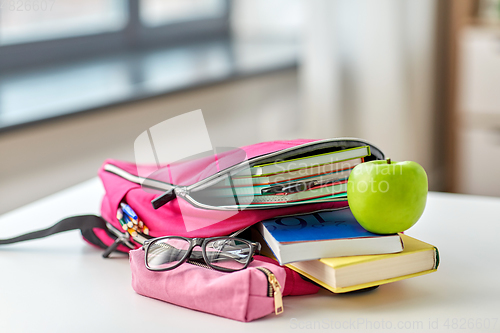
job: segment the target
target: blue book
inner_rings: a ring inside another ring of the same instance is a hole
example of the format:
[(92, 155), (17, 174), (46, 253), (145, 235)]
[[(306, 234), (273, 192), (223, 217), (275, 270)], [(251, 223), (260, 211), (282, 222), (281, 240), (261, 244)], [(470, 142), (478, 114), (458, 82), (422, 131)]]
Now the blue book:
[(348, 208), (335, 211), (320, 212), (303, 215), (270, 219), (259, 223), (258, 228), (261, 235), (281, 265), (293, 262), (345, 256), (380, 254), (402, 252), (403, 244), (398, 234), (382, 235), (372, 233), (364, 229), (356, 220)]

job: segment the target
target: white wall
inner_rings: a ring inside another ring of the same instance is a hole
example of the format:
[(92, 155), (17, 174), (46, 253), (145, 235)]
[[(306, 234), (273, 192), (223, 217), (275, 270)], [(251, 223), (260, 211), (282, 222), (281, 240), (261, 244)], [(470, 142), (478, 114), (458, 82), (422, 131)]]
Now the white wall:
[(304, 120), (304, 133), (309, 137), (358, 136), (371, 141), (380, 147), (387, 155), (395, 160), (414, 160), (422, 164), (432, 178), (435, 167), (433, 159), (434, 109), (434, 70), (433, 65), (435, 34), (436, 0), (311, 0), (306, 2), (303, 42), (304, 48), (300, 73), (302, 93), (302, 116)]
[(303, 47), (299, 69), (301, 106), (301, 127), (298, 135), (306, 137), (323, 138), (335, 136), (356, 136), (372, 141), (394, 160), (413, 160), (422, 164), (429, 174), (431, 185), (439, 183), (439, 168), (433, 158), (434, 154), (436, 123), (434, 105), (435, 91), (434, 62), (436, 30), (437, 0), (234, 0), (232, 22), (236, 37), (244, 40), (259, 39), (275, 40), (281, 38), (297, 40)]
[(304, 18), (303, 12), (304, 0), (232, 0), (231, 22), (233, 34), (236, 38), (246, 40), (259, 39), (261, 42), (263, 39), (274, 40), (298, 40), (300, 36), (300, 27), (302, 26)]

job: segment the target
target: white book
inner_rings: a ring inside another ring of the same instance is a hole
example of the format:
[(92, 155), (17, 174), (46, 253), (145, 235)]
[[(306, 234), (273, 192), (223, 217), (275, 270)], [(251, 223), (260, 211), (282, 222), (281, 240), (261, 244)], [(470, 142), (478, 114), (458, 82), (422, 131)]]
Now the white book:
[[(210, 193), (214, 195), (225, 196), (233, 196), (236, 192), (238, 196), (239, 195), (263, 195), (262, 191), (277, 185), (275, 184), (241, 186), (235, 185), (234, 188), (225, 184), (228, 182), (225, 182), (224, 185), (217, 185), (206, 189), (205, 191)], [(342, 171), (325, 174), (323, 174), (291, 181), (276, 183), (279, 185), (297, 184), (301, 183), (316, 182), (324, 182), (328, 181), (333, 183), (338, 181), (347, 180), (349, 176), (352, 169), (342, 170)]]
[[(329, 174), (338, 173), (339, 179), (343, 177), (343, 175), (349, 174), (354, 167), (362, 162), (361, 158), (354, 159), (333, 163), (323, 164), (297, 170), (265, 176), (243, 177), (233, 176), (231, 180), (234, 186), (251, 186), (268, 185), (276, 183), (291, 181), (297, 181), (312, 177), (316, 177), (323, 174)], [(229, 183), (226, 179), (225, 185), (229, 185)]]
[(254, 196), (252, 200), (252, 204), (266, 203), (270, 204), (275, 203), (283, 203), (317, 199), (336, 198), (340, 195), (344, 197), (347, 190), (347, 181), (343, 181), (342, 183), (336, 183), (327, 185), (320, 187), (298, 192), (287, 194), (266, 195)]
[(361, 147), (352, 148), (334, 152), (316, 155), (300, 158), (281, 161), (275, 161), (277, 162), (252, 167), (251, 170), (253, 176), (263, 176), (294, 171), (306, 168), (322, 166), (321, 165), (334, 163), (364, 157), (370, 155), (370, 151), (369, 146), (363, 146)]

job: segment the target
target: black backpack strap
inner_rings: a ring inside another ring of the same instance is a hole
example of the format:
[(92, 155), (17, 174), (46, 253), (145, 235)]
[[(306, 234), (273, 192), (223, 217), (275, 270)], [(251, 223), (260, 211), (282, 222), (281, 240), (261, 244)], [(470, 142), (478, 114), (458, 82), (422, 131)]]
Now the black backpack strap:
[[(73, 230), (80, 230), (84, 238), (91, 243), (104, 249), (107, 249), (103, 256), (108, 257), (111, 252), (116, 250), (116, 248), (120, 242), (116, 236), (110, 233), (106, 225), (106, 221), (101, 217), (94, 215), (83, 215), (79, 216), (75, 216), (64, 219), (49, 228), (28, 233), (15, 237), (7, 239), (0, 239), (0, 245), (4, 245), (42, 238), (62, 232)], [(108, 247), (97, 237), (93, 231), (96, 228), (105, 230), (112, 239), (116, 239), (112, 245)]]

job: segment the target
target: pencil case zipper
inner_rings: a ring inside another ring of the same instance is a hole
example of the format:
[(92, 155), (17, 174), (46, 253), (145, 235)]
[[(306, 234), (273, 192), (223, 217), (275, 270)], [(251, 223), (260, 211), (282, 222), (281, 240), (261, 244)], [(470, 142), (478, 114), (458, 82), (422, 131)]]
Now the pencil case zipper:
[(282, 297), (281, 287), (275, 275), (268, 269), (264, 267), (256, 267), (256, 269), (260, 271), (266, 275), (267, 279), (268, 286), (267, 295), (269, 297), (273, 297), (274, 299), (275, 314), (278, 315), (284, 311)]
[[(181, 197), (194, 206), (200, 208), (212, 210), (239, 210), (240, 206), (212, 206), (198, 202), (189, 195), (189, 192), (195, 190), (201, 190), (209, 186), (218, 182), (232, 172), (236, 172), (242, 168), (257, 164), (262, 161), (297, 150), (316, 145), (319, 146), (333, 142), (346, 141), (355, 141), (365, 145), (368, 145), (374, 148), (383, 155), (379, 149), (371, 144), (363, 140), (352, 138), (336, 138), (310, 142), (308, 143), (251, 158), (244, 162), (225, 169), (223, 173), (217, 173), (193, 184), (186, 186), (180, 186), (152, 179), (148, 179), (131, 174), (124, 170), (112, 164), (106, 164), (104, 167), (105, 171), (112, 173), (122, 178), (137, 184), (165, 192), (155, 200), (160, 206), (162, 201), (168, 202), (176, 197)], [(292, 205), (311, 204), (308, 200), (303, 202), (281, 203), (270, 205), (264, 204), (244, 207), (247, 209), (259, 209), (280, 208)]]
[[(267, 268), (263, 267), (256, 267), (256, 269), (263, 273), (267, 279), (267, 297), (273, 297), (274, 301), (275, 313), (277, 315), (281, 314), (284, 311), (283, 304), (281, 288), (279, 282), (273, 272)], [(213, 270), (214, 269), (205, 264), (195, 261), (188, 260), (187, 263), (200, 267)]]

